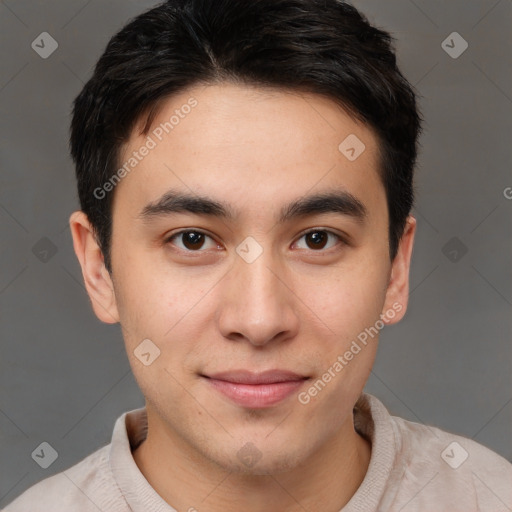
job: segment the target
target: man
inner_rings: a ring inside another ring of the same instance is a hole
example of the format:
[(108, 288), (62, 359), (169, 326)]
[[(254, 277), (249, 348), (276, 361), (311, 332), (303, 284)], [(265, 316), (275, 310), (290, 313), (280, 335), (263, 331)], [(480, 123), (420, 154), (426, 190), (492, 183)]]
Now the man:
[(194, 511), (222, 512), (489, 511), (512, 509), (512, 465), (501, 456), (467, 438), (389, 415), (381, 401), (363, 391), (375, 358), (380, 329), (403, 318), (408, 302), (409, 272), (416, 222), (410, 213), (413, 202), (413, 175), (421, 120), (413, 90), (397, 68), (389, 34), (370, 25), (355, 8), (337, 0), (170, 0), (134, 19), (113, 37), (74, 105), (70, 150), (75, 161), (81, 209), (69, 217), (74, 246), (94, 311), (102, 322), (120, 323), (132, 369), (146, 400), (145, 407), (124, 413), (115, 424), (112, 441), (71, 468), (36, 484), (10, 505), (6, 511)]

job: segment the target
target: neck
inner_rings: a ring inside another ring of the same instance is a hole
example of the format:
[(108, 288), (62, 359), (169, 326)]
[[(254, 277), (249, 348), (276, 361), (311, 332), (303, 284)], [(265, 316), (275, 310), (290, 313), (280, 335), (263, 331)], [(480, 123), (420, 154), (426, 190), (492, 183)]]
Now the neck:
[(322, 510), (326, 512), (337, 512), (346, 505), (362, 482), (367, 471), (371, 453), (371, 444), (354, 430), (353, 417), (349, 417), (338, 433), (298, 466), (279, 474), (257, 475), (234, 473), (197, 454), (190, 454), (191, 447), (181, 441), (165, 435), (158, 436), (158, 428), (153, 429), (148, 415), (148, 437), (133, 453), (134, 460), (142, 473), (154, 489), (165, 501), (178, 510), (220, 512), (268, 512), (269, 508), (286, 512), (302, 512), (306, 510)]

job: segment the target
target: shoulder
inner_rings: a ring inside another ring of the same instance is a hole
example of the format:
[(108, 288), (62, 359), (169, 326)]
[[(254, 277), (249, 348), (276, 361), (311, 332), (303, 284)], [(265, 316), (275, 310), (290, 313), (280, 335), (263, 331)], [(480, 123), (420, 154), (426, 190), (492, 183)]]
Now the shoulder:
[[(55, 512), (74, 510), (86, 512), (106, 509), (120, 511), (126, 509), (115, 506), (118, 502), (124, 502), (111, 473), (109, 463), (110, 444), (97, 450), (66, 470), (43, 479), (29, 488), (4, 508), (4, 512)], [(108, 508), (103, 508), (107, 502), (112, 506)]]
[(491, 512), (511, 510), (512, 506), (512, 464), (499, 454), (469, 438), (443, 430), (439, 428), (410, 421), (394, 416), (390, 416), (397, 444), (397, 467), (395, 473), (397, 491), (393, 498), (393, 503), (399, 503), (404, 512), (409, 512), (434, 509), (453, 512), (467, 510)]

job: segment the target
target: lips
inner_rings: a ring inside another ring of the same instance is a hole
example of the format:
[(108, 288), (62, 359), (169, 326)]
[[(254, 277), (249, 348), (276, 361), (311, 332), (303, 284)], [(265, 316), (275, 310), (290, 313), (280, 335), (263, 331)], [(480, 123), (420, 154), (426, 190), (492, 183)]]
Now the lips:
[(290, 371), (282, 370), (270, 370), (259, 373), (255, 373), (245, 370), (236, 370), (232, 371), (222, 372), (208, 375), (209, 378), (235, 383), (256, 385), (261, 384), (271, 384), (281, 382), (297, 381), (305, 379), (305, 377)]
[(270, 370), (260, 373), (256, 373), (245, 370), (235, 370), (205, 375), (201, 375), (206, 379), (206, 383), (231, 401), (240, 406), (250, 408), (263, 408), (275, 405), (282, 401), (298, 390), (308, 378), (287, 370)]

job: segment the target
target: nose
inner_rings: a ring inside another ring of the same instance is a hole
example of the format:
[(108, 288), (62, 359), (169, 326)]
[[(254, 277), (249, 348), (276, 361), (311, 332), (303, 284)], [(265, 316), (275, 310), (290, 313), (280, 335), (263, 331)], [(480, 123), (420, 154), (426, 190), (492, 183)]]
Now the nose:
[(240, 257), (236, 256), (233, 266), (224, 279), (222, 288), (220, 292), (221, 298), (217, 315), (218, 326), (224, 337), (234, 340), (245, 340), (256, 346), (263, 346), (272, 341), (282, 340), (292, 338), (296, 335), (299, 327), (298, 304), (298, 299), (293, 292), (289, 277), (284, 266), (273, 261), (270, 252), (265, 251), (254, 261), (249, 263)]

